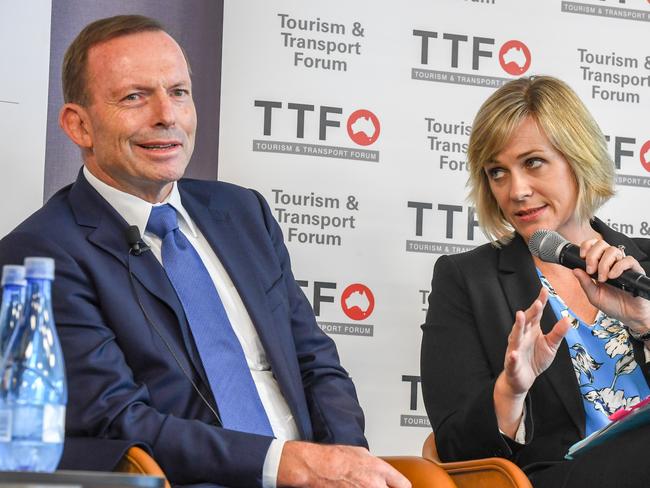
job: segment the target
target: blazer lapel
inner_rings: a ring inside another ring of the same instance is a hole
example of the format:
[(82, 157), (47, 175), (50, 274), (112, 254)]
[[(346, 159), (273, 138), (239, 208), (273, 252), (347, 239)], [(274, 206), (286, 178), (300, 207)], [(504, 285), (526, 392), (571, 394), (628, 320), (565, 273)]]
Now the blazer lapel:
[[(172, 309), (177, 319), (177, 324), (173, 324), (174, 328), (187, 323), (183, 308), (163, 268), (151, 252), (146, 252), (138, 256), (129, 255), (129, 247), (125, 235), (128, 224), (115, 210), (112, 206), (101, 197), (87, 181), (81, 171), (76, 182), (71, 189), (69, 198), (78, 224), (94, 229), (88, 235), (89, 242), (116, 258), (125, 268), (125, 272), (131, 272), (138, 282), (148, 291)], [(208, 384), (197, 352), (187, 331), (188, 327), (180, 326), (186, 352), (196, 370), (201, 376), (204, 382)], [(132, 293), (131, 289), (124, 293)]]
[[(517, 234), (512, 242), (502, 248), (499, 260), (499, 278), (512, 313), (513, 318), (517, 310), (526, 310), (537, 297), (541, 288), (541, 283), (537, 274), (533, 260), (522, 238)], [(569, 351), (566, 341), (562, 341), (552, 365), (536, 381), (548, 381), (565, 407), (570, 417), (584, 437), (585, 419), (584, 407), (579, 392), (579, 387), (575, 377)], [(546, 335), (557, 321), (551, 306), (547, 303), (544, 309), (540, 325), (542, 330)]]
[[(95, 191), (80, 172), (78, 179), (70, 192), (70, 199), (75, 216), (79, 225), (94, 228), (88, 235), (88, 240), (96, 246), (112, 255), (124, 266), (128, 268), (129, 247), (125, 234), (129, 224), (116, 212), (114, 208)], [(132, 272), (146, 289), (173, 308), (177, 315), (184, 316), (182, 309), (173, 289), (162, 267), (151, 253), (149, 252), (131, 260)]]
[[(259, 277), (259, 271), (252, 266), (249, 251), (240, 240), (238, 227), (231, 219), (227, 206), (217, 199), (216, 194), (198, 196), (185, 190), (179, 185), (183, 205), (196, 223), (223, 265), (236, 288), (250, 316), (262, 344), (272, 370), (286, 401), (297, 420), (301, 418), (298, 414), (295, 388), (291, 380), (293, 376), (286, 366), (292, 363), (291, 358), (286, 357), (281, 341), (274, 332), (274, 328), (266, 325), (272, 316), (266, 297), (266, 291)], [(299, 429), (305, 430), (298, 421)]]

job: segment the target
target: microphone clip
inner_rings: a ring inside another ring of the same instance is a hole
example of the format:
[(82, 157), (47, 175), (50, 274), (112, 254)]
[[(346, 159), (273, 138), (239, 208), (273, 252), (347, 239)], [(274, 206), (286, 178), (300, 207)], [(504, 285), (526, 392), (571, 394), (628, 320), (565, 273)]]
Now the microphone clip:
[(129, 250), (129, 254), (136, 256), (140, 256), (143, 253), (149, 250), (150, 250), (150, 246), (147, 245), (144, 241), (140, 240), (132, 244)]
[(125, 233), (126, 239), (129, 245), (129, 255), (139, 256), (151, 248), (142, 240), (139, 230), (137, 226), (133, 225), (134, 226), (129, 226)]

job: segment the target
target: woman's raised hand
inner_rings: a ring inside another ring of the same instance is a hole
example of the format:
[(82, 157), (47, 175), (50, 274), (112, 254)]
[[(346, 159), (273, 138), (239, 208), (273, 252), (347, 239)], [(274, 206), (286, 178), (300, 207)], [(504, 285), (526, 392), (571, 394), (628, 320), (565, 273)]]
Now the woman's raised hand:
[(515, 316), (515, 321), (508, 339), (508, 343), (504, 363), (504, 368), (495, 385), (494, 396), (495, 408), (500, 430), (513, 439), (523, 413), (525, 397), (537, 377), (550, 366), (564, 337), (570, 328), (570, 321), (567, 317), (559, 320), (548, 334), (543, 333), (540, 326), (541, 317), (548, 298), (548, 291), (543, 286), (539, 295), (530, 307), (524, 311), (518, 311)]

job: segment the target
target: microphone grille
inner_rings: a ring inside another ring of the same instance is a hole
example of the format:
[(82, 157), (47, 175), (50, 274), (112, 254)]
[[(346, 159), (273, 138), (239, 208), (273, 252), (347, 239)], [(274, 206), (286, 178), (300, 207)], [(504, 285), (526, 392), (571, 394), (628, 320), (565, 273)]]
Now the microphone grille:
[(128, 244), (132, 247), (140, 241), (141, 237), (140, 232), (138, 227), (134, 225), (127, 227), (125, 232), (125, 236)]
[(539, 229), (533, 233), (529, 240), (528, 245), (530, 252), (535, 256), (539, 257), (542, 261), (554, 263), (559, 263), (559, 250), (568, 242), (561, 235), (556, 232), (544, 229)]

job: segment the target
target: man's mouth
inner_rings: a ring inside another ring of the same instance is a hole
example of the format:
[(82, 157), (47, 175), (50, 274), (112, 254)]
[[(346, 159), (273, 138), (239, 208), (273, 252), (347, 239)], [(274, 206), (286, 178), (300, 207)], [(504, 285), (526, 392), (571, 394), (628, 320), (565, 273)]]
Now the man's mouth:
[(148, 150), (164, 150), (177, 147), (181, 145), (177, 143), (167, 143), (165, 144), (138, 144), (138, 146)]

